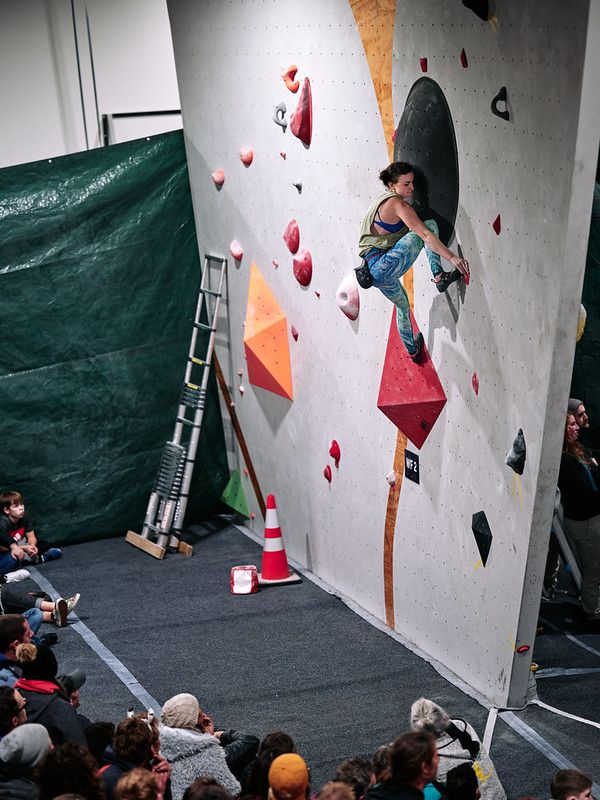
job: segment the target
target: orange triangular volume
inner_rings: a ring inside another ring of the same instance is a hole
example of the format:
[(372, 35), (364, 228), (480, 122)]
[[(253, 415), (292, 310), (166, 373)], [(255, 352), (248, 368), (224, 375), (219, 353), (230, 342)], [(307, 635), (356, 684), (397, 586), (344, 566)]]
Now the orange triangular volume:
[(291, 400), (293, 396), (291, 369), (286, 317), (255, 263), (251, 264), (251, 273), (245, 325), (244, 344), (247, 361), (248, 376), (250, 383)]
[(257, 266), (255, 262), (252, 261), (244, 332), (244, 341), (269, 327), (275, 322), (286, 319), (282, 310)]

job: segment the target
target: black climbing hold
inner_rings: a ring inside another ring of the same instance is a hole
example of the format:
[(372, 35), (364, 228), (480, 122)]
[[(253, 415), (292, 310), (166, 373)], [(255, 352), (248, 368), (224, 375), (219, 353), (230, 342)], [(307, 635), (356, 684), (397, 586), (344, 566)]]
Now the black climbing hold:
[(483, 566), (485, 567), (491, 546), (492, 540), (492, 534), (484, 511), (473, 513), (472, 520), (472, 529), (479, 552)]
[[(503, 86), (498, 93), (491, 102), (491, 109), (493, 114), (507, 121), (510, 119), (510, 114), (508, 110), (507, 99), (507, 90), (505, 86)], [(499, 110), (497, 106), (499, 102), (504, 102), (506, 106), (505, 110)]]
[(475, 13), (478, 17), (484, 21), (487, 21), (490, 17), (489, 0), (462, 0), (463, 5)]
[(512, 468), (516, 474), (522, 475), (524, 470), (526, 455), (526, 446), (522, 428), (519, 429), (513, 443), (512, 448), (506, 457), (506, 464)]
[(394, 160), (410, 162), (415, 168), (415, 183), (414, 206), (421, 219), (434, 219), (438, 225), (440, 238), (446, 245), (452, 237), (458, 204), (459, 181), (458, 157), (452, 116), (442, 89), (436, 82), (427, 77), (422, 77), (414, 83), (410, 91), (396, 132), (394, 154)]

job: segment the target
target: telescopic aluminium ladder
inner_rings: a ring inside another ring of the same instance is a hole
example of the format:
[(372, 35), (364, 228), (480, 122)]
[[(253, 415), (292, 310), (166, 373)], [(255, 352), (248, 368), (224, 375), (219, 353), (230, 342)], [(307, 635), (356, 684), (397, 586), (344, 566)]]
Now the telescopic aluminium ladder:
[[(129, 530), (125, 540), (158, 559), (164, 558), (168, 547), (176, 548), (185, 555), (192, 555), (192, 546), (180, 540), (188, 499), (205, 404), (208, 381), (214, 348), (220, 302), (228, 259), (206, 254), (205, 258), (185, 373), (172, 440), (165, 443), (147, 509), (141, 535)], [(208, 344), (203, 359), (197, 356), (198, 333), (203, 331), (209, 332)], [(210, 268), (213, 263), (220, 265), (217, 291), (210, 289)], [(210, 324), (201, 322), (206, 297), (206, 319), (209, 315), (211, 299), (213, 304)], [(194, 370), (202, 370), (199, 384), (192, 381)]]

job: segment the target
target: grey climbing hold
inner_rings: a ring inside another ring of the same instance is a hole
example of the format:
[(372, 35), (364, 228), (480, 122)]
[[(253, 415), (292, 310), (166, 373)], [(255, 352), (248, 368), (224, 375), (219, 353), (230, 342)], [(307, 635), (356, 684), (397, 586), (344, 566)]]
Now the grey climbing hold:
[(274, 112), (273, 117), (274, 122), (282, 128), (284, 133), (286, 131), (288, 123), (286, 118), (287, 108), (285, 102), (280, 102), (275, 108)]
[(512, 448), (506, 457), (506, 464), (512, 468), (516, 474), (522, 475), (524, 470), (526, 455), (526, 446), (522, 428), (519, 429), (513, 443)]
[(484, 511), (480, 511), (472, 515), (472, 529), (481, 559), (483, 566), (485, 567), (491, 546), (492, 542), (492, 534)]
[(303, 193), (302, 192), (302, 182), (294, 182), (292, 185), (296, 188), (299, 194)]

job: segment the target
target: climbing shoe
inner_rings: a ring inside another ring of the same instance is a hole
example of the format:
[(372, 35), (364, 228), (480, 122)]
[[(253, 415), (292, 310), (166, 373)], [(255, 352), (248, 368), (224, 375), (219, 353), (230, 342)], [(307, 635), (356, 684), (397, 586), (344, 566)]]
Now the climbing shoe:
[(421, 362), (422, 354), (423, 354), (424, 340), (423, 334), (420, 331), (415, 337), (415, 342), (417, 349), (414, 354), (409, 354), (413, 362), (418, 364)]
[(463, 277), (463, 273), (459, 269), (455, 269), (450, 272), (446, 272), (442, 273), (442, 276), (438, 282), (434, 281), (436, 287), (438, 292), (442, 293), (446, 291), (449, 286), (453, 283), (459, 280)]

